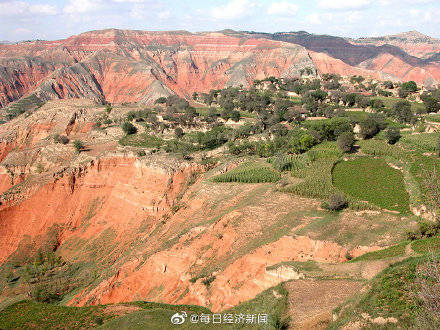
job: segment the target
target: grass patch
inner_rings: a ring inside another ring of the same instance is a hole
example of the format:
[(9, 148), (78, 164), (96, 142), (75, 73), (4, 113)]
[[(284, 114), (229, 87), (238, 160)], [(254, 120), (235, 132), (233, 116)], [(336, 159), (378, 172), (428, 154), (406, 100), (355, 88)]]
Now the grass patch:
[(406, 247), (409, 243), (409, 241), (405, 241), (390, 247), (380, 250), (367, 253), (350, 261), (351, 262), (364, 261), (368, 261), (384, 259), (388, 258), (399, 257), (405, 255), (405, 249)]
[(149, 135), (145, 133), (143, 133), (139, 134), (127, 135), (120, 139), (119, 142), (122, 146), (132, 146), (136, 147), (153, 148), (159, 148), (165, 143), (162, 139), (158, 137), (153, 135)]
[(296, 270), (298, 271), (307, 272), (321, 271), (322, 269), (318, 266), (316, 261), (308, 261), (304, 262), (294, 261), (285, 261), (287, 262), (282, 262), (265, 268), (269, 271), (271, 270), (275, 270), (280, 267), (285, 266), (290, 266)]
[[(368, 291), (354, 298), (345, 305), (338, 308), (334, 311), (339, 314), (338, 319), (329, 326), (329, 329), (340, 329), (347, 325), (357, 321), (366, 322), (362, 317), (362, 313), (367, 313), (371, 318), (380, 317), (394, 317), (398, 320), (397, 324), (388, 324), (388, 328), (392, 325), (392, 328), (417, 328), (417, 319), (421, 312), (420, 302), (414, 293), (414, 286), (416, 275), (418, 265), (427, 261), (426, 257), (420, 257), (418, 258), (409, 258), (401, 262), (393, 264), (375, 277), (372, 281)], [(364, 328), (377, 328), (378, 324), (370, 324)]]
[(109, 319), (113, 318), (114, 316), (103, 312), (103, 306), (75, 307), (69, 307), (50, 304), (40, 303), (33, 301), (22, 301), (5, 308), (0, 314), (0, 328), (5, 329), (28, 329), (32, 328), (51, 329), (58, 329), (89, 328), (93, 328)]
[(416, 149), (422, 152), (435, 152), (436, 150), (438, 141), (440, 137), (438, 133), (422, 133), (418, 134), (405, 135), (401, 138), (400, 143), (410, 148)]
[(231, 182), (250, 183), (254, 183), (275, 182), (279, 181), (281, 177), (280, 173), (276, 171), (268, 164), (261, 163), (255, 162), (247, 162), (223, 174), (216, 176), (212, 179), (215, 182)]
[(435, 236), (437, 237), (432, 237), (418, 240), (414, 241), (411, 246), (412, 250), (416, 252), (417, 253), (425, 254), (426, 253), (435, 252), (439, 252), (440, 250), (440, 236)]
[(440, 114), (431, 114), (426, 116), (425, 115), (425, 120), (429, 122), (431, 122), (440, 123)]
[(364, 157), (352, 160), (340, 162), (333, 168), (333, 182), (335, 186), (343, 191), (347, 194), (358, 199), (367, 201), (384, 209), (396, 211), (403, 213), (409, 213), (409, 196), (405, 189), (403, 177), (400, 171), (392, 168), (382, 159), (375, 159)]

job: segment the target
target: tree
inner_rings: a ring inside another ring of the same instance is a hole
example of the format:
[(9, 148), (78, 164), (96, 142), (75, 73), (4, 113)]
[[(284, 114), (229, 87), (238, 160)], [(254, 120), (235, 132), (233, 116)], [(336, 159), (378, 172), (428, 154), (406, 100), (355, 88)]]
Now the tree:
[(126, 135), (131, 135), (136, 133), (137, 132), (137, 128), (132, 124), (129, 122), (124, 122), (122, 125), (122, 129)]
[(174, 133), (176, 137), (177, 138), (179, 139), (183, 137), (184, 135), (183, 129), (181, 127), (177, 127), (174, 131)]
[(386, 130), (386, 137), (389, 144), (395, 144), (401, 137), (400, 131), (399, 129), (394, 127), (391, 127)]
[(410, 123), (412, 122), (414, 118), (414, 114), (412, 112), (411, 107), (411, 103), (407, 101), (399, 101), (394, 105), (393, 110), (393, 114), (396, 118), (398, 120), (403, 123)]
[(353, 148), (353, 147), (355, 140), (353, 133), (349, 132), (344, 132), (338, 137), (337, 142), (338, 146), (342, 152), (350, 152)]
[(73, 145), (76, 151), (76, 153), (80, 153), (84, 148), (85, 147), (84, 143), (80, 140), (75, 140), (73, 143)]
[(239, 111), (235, 110), (233, 112), (232, 110), (231, 116), (230, 118), (235, 122), (239, 122), (241, 117), (241, 115)]
[(417, 91), (418, 89), (416, 82), (412, 81), (410, 81), (403, 83), (401, 86), (401, 88), (405, 91), (410, 92), (408, 93), (413, 93)]
[(389, 89), (393, 89), (394, 87), (394, 85), (392, 81), (387, 81), (383, 82), (383, 84), (384, 88)]
[(348, 204), (345, 195), (338, 193), (331, 195), (328, 200), (323, 206), (328, 209), (334, 211), (338, 211), (344, 209)]
[(380, 130), (380, 126), (378, 122), (373, 118), (370, 116), (363, 120), (359, 123), (360, 127), (360, 134), (363, 139), (368, 139), (374, 137)]
[(198, 96), (198, 93), (196, 92), (195, 91), (192, 95), (193, 100), (197, 100)]
[(370, 102), (368, 98), (362, 95), (356, 95), (356, 102), (358, 106), (364, 109), (368, 107), (370, 104)]
[(440, 111), (440, 99), (431, 95), (425, 95), (425, 94), (421, 97), (423, 101), (425, 106), (426, 112), (430, 113), (431, 112), (436, 112)]
[(156, 99), (155, 104), (165, 104), (167, 102), (167, 98), (165, 97), (158, 97), (160, 98)]
[(285, 115), (285, 119), (289, 122), (293, 122), (298, 123), (302, 121), (304, 121), (304, 119), (301, 113), (301, 108), (296, 108), (296, 107), (294, 108), (290, 108)]
[(375, 100), (371, 100), (370, 106), (371, 104), (372, 108), (377, 109), (381, 109), (385, 107), (385, 105), (383, 101), (379, 99), (373, 99)]
[(220, 114), (221, 118), (225, 120), (226, 122), (230, 117), (231, 119), (232, 113), (234, 111), (227, 109), (223, 109)]
[(354, 106), (356, 103), (356, 94), (354, 93), (348, 93), (343, 95), (342, 99), (345, 105), (349, 106), (350, 107)]

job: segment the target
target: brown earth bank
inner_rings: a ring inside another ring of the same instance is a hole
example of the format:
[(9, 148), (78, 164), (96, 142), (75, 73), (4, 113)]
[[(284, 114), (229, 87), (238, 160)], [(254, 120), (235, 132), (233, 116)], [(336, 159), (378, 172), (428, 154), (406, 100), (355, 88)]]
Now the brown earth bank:
[[(413, 80), (420, 84), (431, 85), (440, 82), (440, 66), (438, 62), (412, 56), (397, 46), (383, 45), (363, 45), (361, 41), (355, 45), (342, 38), (296, 33), (264, 34), (240, 32), (221, 32), (191, 33), (183, 31), (162, 32), (135, 31), (110, 29), (88, 32), (59, 41), (37, 41), (14, 44), (0, 44), (0, 108), (25, 96), (37, 97), (38, 102), (53, 99), (82, 97), (101, 102), (121, 103), (128, 102), (153, 103), (158, 97), (174, 94), (190, 98), (193, 92), (202, 92), (229, 86), (251, 86), (254, 80), (271, 76), (291, 78), (300, 76), (304, 68), (318, 69), (318, 74), (337, 73), (344, 76), (359, 74), (376, 79)], [(407, 44), (415, 43), (409, 40), (400, 42)]]

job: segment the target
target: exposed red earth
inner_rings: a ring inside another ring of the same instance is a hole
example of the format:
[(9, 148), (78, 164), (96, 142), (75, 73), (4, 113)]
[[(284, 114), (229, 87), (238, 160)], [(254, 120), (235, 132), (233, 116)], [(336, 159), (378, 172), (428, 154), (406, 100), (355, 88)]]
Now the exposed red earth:
[[(32, 93), (42, 100), (85, 97), (98, 101), (107, 101), (113, 103), (132, 102), (151, 103), (159, 97), (173, 93), (189, 98), (193, 92), (203, 92), (228, 86), (250, 86), (254, 79), (261, 79), (269, 76), (286, 77), (298, 76), (300, 71), (306, 67), (318, 69), (318, 73), (337, 73), (343, 75), (361, 74), (380, 79), (413, 80), (420, 84), (432, 85), (440, 81), (440, 64), (426, 59), (425, 43), (410, 43), (411, 47), (388, 46), (380, 42), (355, 41), (349, 42), (341, 38), (292, 33), (271, 35), (234, 32), (191, 33), (182, 31), (168, 32), (157, 32), (118, 30), (114, 29), (88, 32), (59, 41), (35, 41), (16, 44), (0, 44), (0, 106), (4, 107), (10, 103)], [(406, 53), (407, 48), (420, 50)]]

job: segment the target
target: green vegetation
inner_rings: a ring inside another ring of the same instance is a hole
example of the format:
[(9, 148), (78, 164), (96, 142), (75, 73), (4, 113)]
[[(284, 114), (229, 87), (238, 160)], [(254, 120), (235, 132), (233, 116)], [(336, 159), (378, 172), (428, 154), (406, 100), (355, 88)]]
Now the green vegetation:
[(215, 182), (232, 182), (251, 183), (274, 182), (278, 181), (281, 177), (279, 173), (273, 169), (267, 164), (256, 162), (248, 162), (238, 166), (238, 167), (227, 172), (214, 177), (212, 180)]
[(299, 162), (298, 165), (292, 168), (292, 176), (303, 179), (303, 181), (295, 185), (287, 187), (286, 190), (293, 193), (306, 197), (326, 199), (328, 198), (337, 191), (332, 183), (332, 169), (334, 165), (339, 159), (341, 152), (338, 148), (335, 142), (326, 142), (314, 147), (307, 153), (310, 160), (310, 162)]
[(37, 327), (42, 329), (83, 328), (93, 328), (114, 317), (112, 314), (104, 313), (104, 306), (76, 307), (67, 307), (50, 304), (40, 303), (33, 301), (22, 301), (5, 308), (0, 314), (0, 328), (5, 329), (28, 329)]
[(76, 153), (80, 153), (85, 147), (84, 143), (80, 140), (75, 140), (74, 142), (73, 140), (73, 145), (75, 149)]
[(425, 120), (429, 122), (431, 122), (440, 123), (440, 114), (431, 114), (426, 116), (425, 115)]
[(419, 133), (421, 134), (404, 135), (401, 139), (402, 144), (409, 148), (414, 148), (423, 152), (434, 152), (437, 150), (437, 146), (440, 135), (437, 133)]
[(8, 121), (24, 113), (32, 111), (41, 107), (44, 103), (44, 102), (35, 95), (31, 93), (31, 95), (24, 97), (21, 99), (11, 104), (6, 108), (6, 113), (7, 113), (6, 117)]
[(122, 129), (126, 135), (129, 135), (136, 134), (137, 130), (137, 129), (134, 125), (129, 122), (124, 122), (122, 125)]
[(379, 317), (385, 318), (394, 317), (399, 322), (396, 324), (388, 323), (386, 328), (438, 328), (438, 321), (433, 321), (431, 314), (436, 312), (428, 310), (429, 306), (422, 304), (422, 297), (418, 293), (424, 294), (423, 288), (427, 288), (432, 290), (438, 283), (439, 279), (431, 277), (433, 285), (422, 281), (424, 279), (418, 275), (418, 270), (430, 260), (427, 256), (411, 258), (391, 265), (373, 279), (368, 287), (368, 291), (353, 298), (345, 304), (337, 309), (338, 319), (330, 325), (329, 329), (338, 329), (343, 327), (349, 323), (359, 321), (367, 328), (377, 328), (378, 324), (372, 323), (361, 317), (365, 313), (372, 319)]
[[(173, 305), (150, 302), (135, 302), (122, 305), (120, 309), (123, 313), (124, 309), (128, 309), (125, 315), (112, 310), (113, 305), (107, 305), (83, 307), (69, 307), (30, 301), (20, 301), (5, 308), (0, 314), (0, 329), (23, 329), (36, 327), (46, 329), (65, 329), (82, 328), (115, 329), (127, 328), (132, 329), (169, 329), (171, 325), (171, 316), (178, 312), (185, 311), (189, 317), (194, 314), (200, 315), (204, 314), (212, 317), (212, 312), (208, 309), (203, 307), (190, 305)], [(207, 325), (200, 322), (196, 324), (190, 323), (188, 318), (180, 327), (186, 329), (253, 329), (257, 325), (243, 323), (235, 324), (235, 315), (244, 314), (251, 314), (255, 315), (264, 314), (268, 315), (267, 322), (258, 325), (260, 329), (278, 329), (288, 325), (289, 321), (286, 317), (287, 303), (287, 293), (282, 284), (261, 293), (253, 299), (221, 313), (232, 315), (233, 325), (222, 324), (220, 325), (211, 323)], [(138, 310), (129, 310), (137, 306)]]
[(124, 146), (132, 146), (148, 148), (158, 148), (164, 144), (164, 141), (160, 138), (154, 135), (151, 135), (144, 133), (141, 134), (131, 135), (124, 136), (124, 137), (120, 139), (119, 143)]
[(440, 251), (440, 236), (436, 236), (413, 241), (411, 247), (414, 252), (422, 254), (439, 253)]
[(351, 260), (350, 262), (365, 261), (379, 260), (388, 258), (392, 258), (404, 256), (406, 247), (410, 242), (409, 241), (405, 241), (400, 243), (384, 249), (367, 253), (361, 256)]
[(334, 167), (333, 174), (333, 181), (336, 187), (340, 189), (349, 195), (359, 199), (367, 201), (382, 208), (400, 212), (405, 214), (409, 212), (409, 197), (407, 192), (406, 192), (402, 174), (397, 170), (392, 168), (382, 159), (375, 159), (364, 157), (352, 160), (340, 162)]

